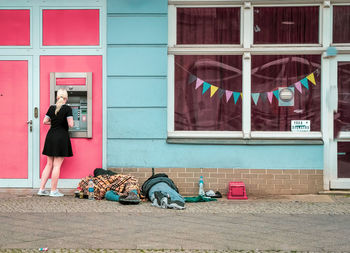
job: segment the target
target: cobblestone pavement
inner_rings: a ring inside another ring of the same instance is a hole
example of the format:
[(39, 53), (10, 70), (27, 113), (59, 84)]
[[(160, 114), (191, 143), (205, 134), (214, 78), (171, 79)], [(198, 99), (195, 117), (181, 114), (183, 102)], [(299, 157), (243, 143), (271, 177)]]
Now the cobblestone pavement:
[(48, 248), (49, 253), (81, 252), (102, 253), (131, 253), (182, 252), (186, 253), (247, 252), (350, 252), (350, 196), (312, 195), (276, 196), (251, 197), (247, 200), (228, 200), (224, 198), (214, 202), (186, 203), (186, 210), (172, 210), (153, 207), (149, 202), (143, 202), (138, 205), (122, 205), (118, 202), (81, 200), (69, 195), (61, 198), (40, 197), (30, 194), (20, 194), (14, 195), (0, 194), (0, 252), (39, 252), (39, 248)]
[[(212, 202), (190, 203), (186, 203), (186, 209), (181, 211), (181, 213), (209, 213), (240, 214), (331, 214), (333, 215), (350, 214), (350, 196), (314, 195), (290, 195), (288, 196), (275, 196), (253, 197), (248, 200), (228, 200), (224, 198)], [(138, 205), (122, 205), (116, 202), (103, 200), (97, 201), (91, 201), (84, 199), (79, 199), (72, 196), (65, 196), (61, 198), (40, 197), (33, 195), (14, 195), (10, 196), (2, 196), (0, 204), (0, 212), (17, 212), (21, 213), (30, 212), (74, 213), (79, 212), (93, 212), (102, 213), (107, 212), (130, 213), (154, 213), (161, 214), (174, 212), (174, 210), (168, 210), (152, 207), (149, 201), (142, 202)]]

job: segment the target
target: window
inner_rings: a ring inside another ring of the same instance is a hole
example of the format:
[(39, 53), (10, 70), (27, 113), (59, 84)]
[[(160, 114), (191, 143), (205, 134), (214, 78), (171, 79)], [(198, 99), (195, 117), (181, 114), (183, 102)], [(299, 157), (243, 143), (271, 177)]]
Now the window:
[[(320, 131), (320, 117), (321, 113), (320, 88), (320, 65), (321, 57), (318, 55), (254, 55), (252, 58), (252, 68), (251, 89), (252, 93), (251, 126), (252, 131), (291, 131), (291, 120), (310, 120), (310, 131)], [(280, 92), (284, 87), (290, 89), (292, 93), (290, 103), (285, 103), (280, 96)]]
[(350, 6), (334, 6), (333, 9), (333, 42), (336, 43), (350, 43), (350, 25), (349, 27), (350, 21)]
[(240, 8), (177, 8), (177, 44), (240, 44)]
[(242, 105), (241, 101), (242, 83), (241, 73), (242, 65), (241, 56), (231, 55), (214, 55), (200, 56), (196, 55), (186, 56), (179, 55), (175, 57), (175, 130), (190, 130), (223, 131), (242, 131)]
[[(195, 1), (186, 4), (182, 0), (180, 5), (173, 0), (169, 7), (169, 77), (168, 136), (178, 138), (236, 138), (253, 139), (257, 138), (286, 139), (321, 138), (321, 55), (324, 50), (319, 30), (320, 22), (320, 6), (310, 2), (310, 6), (256, 5), (254, 3), (221, 7), (216, 1), (210, 2), (204, 7), (200, 1), (195, 5)], [(300, 131), (302, 125), (308, 126)]]
[(303, 44), (318, 43), (319, 9), (316, 5), (309, 7), (254, 7), (254, 44)]

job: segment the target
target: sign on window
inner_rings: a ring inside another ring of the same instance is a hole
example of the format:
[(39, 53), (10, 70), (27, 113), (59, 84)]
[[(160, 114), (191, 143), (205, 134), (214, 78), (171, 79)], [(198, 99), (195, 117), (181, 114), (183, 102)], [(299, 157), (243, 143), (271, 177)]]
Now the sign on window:
[(291, 120), (291, 131), (294, 132), (310, 132), (310, 120)]

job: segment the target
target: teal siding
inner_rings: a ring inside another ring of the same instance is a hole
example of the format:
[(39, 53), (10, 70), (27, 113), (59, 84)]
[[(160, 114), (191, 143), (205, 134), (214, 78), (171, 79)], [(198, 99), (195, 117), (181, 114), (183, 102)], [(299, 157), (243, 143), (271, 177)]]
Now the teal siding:
[(150, 14), (155, 14), (160, 13), (167, 14), (168, 2), (169, 1), (159, 0), (107, 0), (107, 6), (108, 14), (126, 14), (124, 13), (137, 14), (143, 13)]
[(166, 140), (167, 134), (167, 38), (168, 34), (167, 11), (168, 0), (108, 0), (107, 40), (108, 44), (107, 53), (107, 167), (177, 167), (200, 168), (243, 168), (266, 169), (323, 169), (323, 145), (317, 145), (203, 145), (167, 144)]
[(107, 114), (108, 118), (107, 129), (107, 137), (111, 139), (121, 139), (125, 138), (136, 139), (140, 138), (143, 139), (153, 139), (166, 138), (166, 108), (109, 108)]
[(198, 168), (244, 168), (271, 169), (321, 169), (323, 166), (322, 152), (323, 146), (262, 146), (224, 145), (211, 146), (209, 145), (182, 145), (168, 144), (163, 140), (119, 140), (109, 140), (107, 148), (107, 153), (110, 165), (117, 165), (123, 167), (175, 167)]
[(152, 47), (144, 46), (110, 46), (107, 50), (107, 74), (110, 76), (166, 76), (167, 74), (167, 46), (150, 46)]
[(151, 77), (147, 78), (143, 77), (109, 77), (107, 81), (108, 85), (107, 94), (107, 102), (109, 107), (166, 107), (167, 103), (167, 80), (165, 77), (155, 78)]
[(108, 25), (107, 33), (109, 34), (107, 43), (110, 44), (160, 44), (167, 45), (167, 16), (161, 17), (155, 16), (157, 17), (108, 17), (107, 21)]

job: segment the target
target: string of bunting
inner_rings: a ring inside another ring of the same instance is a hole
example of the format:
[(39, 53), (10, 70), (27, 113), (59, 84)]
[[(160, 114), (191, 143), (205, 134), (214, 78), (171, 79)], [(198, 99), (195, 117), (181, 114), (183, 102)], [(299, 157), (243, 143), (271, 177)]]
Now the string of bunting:
[[(236, 104), (240, 97), (243, 99), (242, 92), (238, 92), (224, 89), (209, 83), (190, 73), (188, 81), (188, 84), (191, 84), (195, 82), (195, 90), (202, 86), (202, 95), (206, 93), (210, 89), (210, 98), (214, 96), (217, 93), (220, 99), (225, 95), (226, 104), (233, 96), (234, 103)], [(313, 72), (309, 74), (302, 79), (291, 85), (286, 87), (295, 87), (302, 94), (302, 87), (305, 87), (308, 91), (309, 87), (309, 81), (314, 85), (316, 85), (315, 77), (314, 74), (319, 74), (318, 69)], [(259, 99), (264, 94), (267, 98), (270, 104), (271, 104), (274, 96), (279, 101), (279, 88), (267, 92), (251, 93), (252, 98), (256, 106)]]

